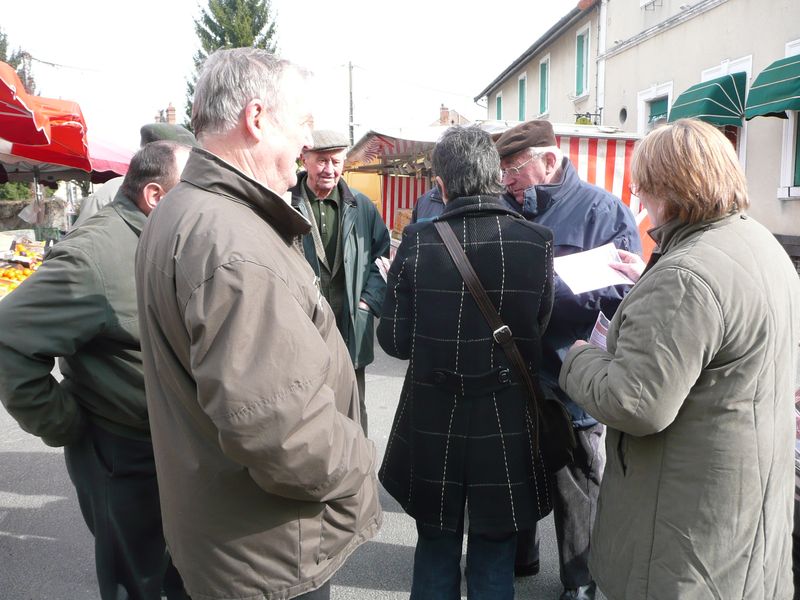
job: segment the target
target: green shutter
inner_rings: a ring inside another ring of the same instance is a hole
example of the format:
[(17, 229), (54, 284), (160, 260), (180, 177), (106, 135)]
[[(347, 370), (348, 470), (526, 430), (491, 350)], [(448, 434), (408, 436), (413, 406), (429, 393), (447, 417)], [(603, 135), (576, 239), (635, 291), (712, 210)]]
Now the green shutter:
[(540, 64), (540, 72), (539, 85), (540, 95), (539, 110), (540, 114), (548, 113), (548, 91), (547, 87), (548, 77), (548, 70), (549, 62), (545, 61)]
[(794, 186), (800, 186), (800, 112), (797, 112), (795, 120), (796, 127), (795, 132), (795, 154), (794, 177)]
[(520, 78), (518, 81), (518, 96), (519, 100), (518, 115), (518, 121), (525, 121), (526, 105), (526, 85), (527, 81), (526, 78)]
[(652, 123), (660, 119), (667, 117), (668, 111), (668, 102), (667, 97), (662, 97), (649, 102), (649, 113), (648, 122)]
[(576, 96), (581, 96), (584, 92), (584, 71), (586, 67), (585, 62), (584, 50), (585, 42), (585, 35), (582, 34), (577, 36), (576, 51)]
[(496, 119), (498, 120), (502, 120), (502, 97), (498, 95), (496, 98)]

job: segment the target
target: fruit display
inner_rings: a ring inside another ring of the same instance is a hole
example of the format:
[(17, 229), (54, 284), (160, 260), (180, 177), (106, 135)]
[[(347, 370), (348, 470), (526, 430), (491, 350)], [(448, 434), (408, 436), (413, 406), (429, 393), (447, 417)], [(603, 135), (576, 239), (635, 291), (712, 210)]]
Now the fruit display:
[(36, 242), (16, 242), (10, 250), (0, 254), (0, 299), (18, 287), (21, 282), (34, 273), (42, 262), (44, 251), (44, 244)]

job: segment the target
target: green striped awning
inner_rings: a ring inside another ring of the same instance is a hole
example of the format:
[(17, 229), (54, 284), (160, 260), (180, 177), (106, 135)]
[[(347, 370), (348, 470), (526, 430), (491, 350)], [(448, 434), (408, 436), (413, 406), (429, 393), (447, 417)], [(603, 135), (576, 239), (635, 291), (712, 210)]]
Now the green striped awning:
[(672, 106), (668, 120), (671, 122), (681, 118), (695, 118), (719, 126), (730, 125), (741, 126), (744, 109), (746, 78), (746, 72), (738, 72), (694, 85), (680, 94)]
[(750, 119), (757, 116), (772, 116), (782, 118), (788, 118), (786, 111), (793, 111), (800, 110), (800, 55), (795, 55), (774, 62), (758, 75), (752, 85), (748, 95), (745, 111), (745, 119)]

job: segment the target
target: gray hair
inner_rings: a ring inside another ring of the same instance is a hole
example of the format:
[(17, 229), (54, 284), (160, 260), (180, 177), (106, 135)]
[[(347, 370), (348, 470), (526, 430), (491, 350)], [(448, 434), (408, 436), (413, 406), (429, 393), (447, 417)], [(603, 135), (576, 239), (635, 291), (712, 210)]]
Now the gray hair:
[(475, 125), (468, 127), (451, 127), (445, 132), (436, 145), (432, 156), (433, 170), (442, 180), (447, 198), (451, 200), (461, 197), (483, 195), (498, 195), (504, 190), (500, 178), (500, 159), (490, 135)]
[(556, 164), (560, 165), (563, 160), (563, 153), (559, 146), (544, 146), (542, 147), (531, 147), (528, 149), (530, 157), (537, 158), (541, 158), (545, 154), (550, 153), (554, 155), (556, 160)]
[(268, 111), (280, 114), (281, 86), (285, 74), (290, 68), (303, 77), (309, 76), (307, 72), (286, 60), (279, 59), (265, 50), (249, 47), (217, 50), (206, 59), (195, 88), (192, 110), (192, 127), (197, 137), (207, 133), (214, 134), (227, 132), (236, 126), (247, 103), (256, 98), (264, 100)]

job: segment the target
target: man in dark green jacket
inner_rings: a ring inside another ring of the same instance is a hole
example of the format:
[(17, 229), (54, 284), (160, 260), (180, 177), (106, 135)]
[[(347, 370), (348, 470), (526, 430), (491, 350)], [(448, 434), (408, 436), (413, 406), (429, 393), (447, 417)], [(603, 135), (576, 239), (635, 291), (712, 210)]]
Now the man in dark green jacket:
[[(64, 446), (66, 466), (77, 493), (82, 514), (95, 539), (96, 569), (102, 600), (160, 599), (163, 582), (169, 598), (184, 598), (180, 578), (170, 564), (162, 531), (159, 498), (145, 397), (134, 274), (134, 258), (139, 236), (149, 213), (168, 190), (176, 184), (188, 156), (188, 148), (174, 142), (159, 141), (145, 146), (131, 160), (129, 171), (114, 201), (52, 248), (39, 270), (0, 303), (0, 400), (23, 429), (55, 447)], [(51, 375), (56, 357), (64, 378), (60, 382)]]
[(321, 291), (331, 306), (354, 365), (359, 392), (361, 423), (366, 436), (368, 430), (365, 403), (365, 367), (374, 360), (374, 316), (380, 314), (385, 294), (386, 284), (375, 261), (381, 257), (388, 256), (390, 241), (388, 230), (374, 205), (367, 196), (349, 188), (341, 178), (348, 142), (348, 137), (334, 131), (321, 130), (313, 132), (314, 148), (303, 152), (302, 161), (307, 172), (299, 174), (297, 184), (291, 189), (293, 206), (311, 222), (311, 232), (303, 237), (304, 254), (320, 280)]

